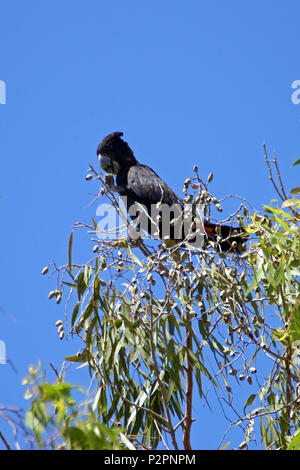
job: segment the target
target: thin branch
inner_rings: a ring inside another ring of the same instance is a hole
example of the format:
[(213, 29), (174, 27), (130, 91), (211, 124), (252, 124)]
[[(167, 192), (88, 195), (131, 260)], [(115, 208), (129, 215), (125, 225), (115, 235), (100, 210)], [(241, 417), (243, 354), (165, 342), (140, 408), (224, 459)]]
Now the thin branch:
[(273, 162), (275, 166), (278, 180), (280, 184), (281, 190), (284, 197), (284, 199), (288, 199), (281, 177), (281, 176), (278, 165), (277, 161), (277, 157), (275, 151), (274, 152), (274, 160)]
[(274, 179), (271, 166), (270, 163), (274, 163), (274, 159), (273, 161), (268, 159), (266, 144), (264, 143), (263, 145), (265, 157), (265, 161), (267, 165), (269, 173), (269, 178), (271, 181), (278, 195), (283, 202), (286, 198), (283, 193), (281, 193)]
[(11, 447), (10, 446), (3, 435), (1, 431), (0, 432), (0, 437), (4, 444), (7, 450), (11, 450)]

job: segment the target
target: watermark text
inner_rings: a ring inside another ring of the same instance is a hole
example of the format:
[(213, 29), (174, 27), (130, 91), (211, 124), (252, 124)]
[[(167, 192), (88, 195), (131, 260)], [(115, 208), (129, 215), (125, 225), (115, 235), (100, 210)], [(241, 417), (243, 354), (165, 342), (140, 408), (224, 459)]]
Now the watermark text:
[(0, 80), (0, 104), (6, 104), (6, 85), (4, 81), (2, 80)]
[(6, 346), (4, 341), (0, 340), (0, 364), (6, 364)]

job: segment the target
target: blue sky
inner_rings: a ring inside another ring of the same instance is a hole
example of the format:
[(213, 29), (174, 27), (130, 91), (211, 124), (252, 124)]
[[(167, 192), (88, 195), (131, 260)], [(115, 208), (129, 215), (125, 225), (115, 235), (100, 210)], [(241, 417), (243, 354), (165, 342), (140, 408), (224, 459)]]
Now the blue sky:
[[(0, 104), (0, 145), (1, 165), (0, 180), (1, 248), (0, 339), (6, 342), (7, 355), (13, 363), (17, 373), (8, 365), (0, 365), (0, 403), (23, 406), (23, 391), (20, 385), (29, 365), (40, 359), (47, 370), (51, 361), (58, 367), (64, 355), (76, 352), (76, 345), (70, 341), (60, 342), (53, 323), (64, 315), (64, 306), (47, 299), (48, 292), (55, 286), (55, 279), (41, 276), (41, 268), (54, 259), (59, 264), (66, 261), (68, 238), (74, 222), (79, 220), (89, 222), (97, 207), (86, 208), (96, 188), (84, 180), (89, 162), (97, 165), (96, 148), (99, 141), (109, 132), (121, 129), (139, 161), (149, 165), (180, 194), (185, 177), (191, 176), (193, 164), (197, 164), (204, 180), (211, 171), (215, 174), (211, 189), (218, 198), (232, 193), (244, 196), (259, 209), (274, 196), (263, 159), (262, 142), (266, 142), (270, 153), (276, 149), (284, 181), (289, 189), (299, 184), (297, 170), (289, 167), (299, 156), (300, 106), (291, 103), (292, 82), (300, 78), (299, 46), (300, 34), (300, 5), (298, 1), (258, 0), (248, 1), (154, 0), (150, 2), (133, 0), (1, 1), (0, 10), (0, 79), (6, 83), (6, 104)], [(207, 423), (206, 433), (201, 438), (201, 448), (214, 448), (216, 440), (215, 424)], [(92, 247), (85, 238), (74, 250), (84, 261)], [(236, 208), (233, 201), (226, 209), (228, 213)]]

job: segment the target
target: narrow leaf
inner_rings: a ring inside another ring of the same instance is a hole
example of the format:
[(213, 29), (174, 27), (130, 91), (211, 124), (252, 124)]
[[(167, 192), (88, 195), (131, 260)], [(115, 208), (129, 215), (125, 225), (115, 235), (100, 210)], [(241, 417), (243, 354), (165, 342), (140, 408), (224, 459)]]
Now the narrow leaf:
[(69, 240), (68, 253), (68, 258), (69, 270), (71, 274), (72, 266), (72, 253), (73, 237), (73, 232), (71, 232)]
[(298, 199), (288, 199), (283, 202), (281, 207), (283, 208), (295, 206), (298, 204), (300, 205), (300, 200)]
[(294, 163), (293, 161), (292, 167), (300, 164), (300, 158), (298, 158)]
[(289, 192), (292, 194), (299, 194), (300, 192), (300, 186), (294, 188)]

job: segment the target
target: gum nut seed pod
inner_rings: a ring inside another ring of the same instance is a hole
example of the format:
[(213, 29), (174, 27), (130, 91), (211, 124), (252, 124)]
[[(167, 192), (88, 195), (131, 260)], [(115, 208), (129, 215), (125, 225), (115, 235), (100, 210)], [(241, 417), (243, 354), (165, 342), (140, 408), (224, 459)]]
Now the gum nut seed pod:
[(95, 254), (98, 250), (99, 252), (99, 245), (94, 245), (93, 250), (93, 251)]
[(221, 211), (223, 210), (221, 205), (218, 203), (216, 204), (216, 208), (219, 212), (223, 212)]
[(64, 328), (62, 324), (58, 326), (58, 333), (60, 333), (64, 331)]
[(196, 165), (193, 166), (193, 171), (196, 172), (198, 172), (198, 166)]
[(209, 173), (207, 181), (208, 181), (209, 184), (213, 179), (213, 175), (214, 176), (212, 172), (210, 173)]
[(46, 266), (42, 269), (41, 274), (44, 275), (48, 273), (49, 268), (50, 267)]
[(249, 371), (253, 374), (255, 374), (257, 370), (256, 369), (255, 367), (250, 367)]
[(62, 320), (58, 320), (55, 324), (58, 328), (61, 324), (62, 326)]
[(64, 337), (64, 331), (61, 331), (59, 334), (60, 339), (62, 340)]
[(62, 296), (61, 294), (58, 294), (56, 298), (57, 305), (58, 304), (61, 302)]
[(48, 299), (51, 299), (56, 296), (56, 291), (51, 291), (48, 295)]
[(93, 177), (93, 175), (91, 174), (87, 174), (85, 179), (88, 181), (92, 179)]

